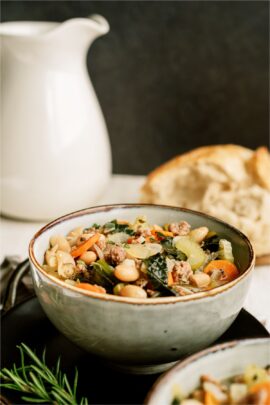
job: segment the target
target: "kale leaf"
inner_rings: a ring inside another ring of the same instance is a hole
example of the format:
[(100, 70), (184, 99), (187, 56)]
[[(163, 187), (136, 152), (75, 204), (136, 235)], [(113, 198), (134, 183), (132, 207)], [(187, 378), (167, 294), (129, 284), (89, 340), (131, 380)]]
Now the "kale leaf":
[(164, 250), (167, 254), (177, 260), (184, 261), (188, 258), (187, 257), (184, 253), (179, 250), (174, 246), (173, 245), (173, 238), (171, 237), (166, 237), (161, 240), (161, 243)]
[(121, 224), (117, 223), (117, 220), (113, 220), (109, 222), (108, 222), (104, 225), (104, 229), (106, 232), (107, 233), (111, 233), (124, 232), (130, 235), (132, 235), (135, 233), (133, 229), (130, 228), (128, 224)]
[(91, 281), (92, 283), (100, 285), (110, 291), (117, 282), (116, 278), (114, 276), (114, 271), (113, 267), (108, 264), (105, 260), (97, 260), (99, 261), (93, 263), (91, 267), (92, 270), (90, 274), (91, 274)]
[(93, 223), (92, 226), (92, 228), (99, 229), (101, 226), (99, 224), (95, 223)]
[(156, 254), (158, 255), (151, 256), (147, 261), (147, 268), (149, 276), (160, 283), (165, 284), (166, 286), (168, 277), (167, 272), (167, 265), (166, 260), (164, 256), (160, 254)]
[(171, 403), (171, 405), (180, 405), (181, 403), (181, 399), (177, 397), (174, 397)]
[(164, 295), (178, 295), (176, 292), (168, 287), (168, 270), (165, 256), (159, 253), (145, 260), (145, 263), (147, 267), (147, 273), (150, 279), (154, 289), (156, 289), (161, 291), (165, 293)]
[(216, 234), (214, 234), (214, 235), (204, 240), (204, 242), (202, 246), (203, 250), (209, 250), (211, 252), (217, 252), (219, 249), (219, 243), (220, 237)]

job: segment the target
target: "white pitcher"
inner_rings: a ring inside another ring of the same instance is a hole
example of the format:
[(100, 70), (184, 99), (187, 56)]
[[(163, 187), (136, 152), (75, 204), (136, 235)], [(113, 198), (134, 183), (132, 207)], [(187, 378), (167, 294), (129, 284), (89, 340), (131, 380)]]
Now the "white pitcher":
[(87, 72), (86, 61), (87, 50), (94, 39), (109, 32), (109, 24), (102, 16), (94, 15), (88, 19), (82, 18), (71, 19), (63, 23), (41, 22), (8, 22), (0, 24), (2, 59), (1, 108), (1, 136), (2, 150), (1, 163), (2, 213), (8, 216), (31, 220), (47, 220), (71, 211), (93, 205), (106, 188), (111, 170), (111, 152), (105, 122)]

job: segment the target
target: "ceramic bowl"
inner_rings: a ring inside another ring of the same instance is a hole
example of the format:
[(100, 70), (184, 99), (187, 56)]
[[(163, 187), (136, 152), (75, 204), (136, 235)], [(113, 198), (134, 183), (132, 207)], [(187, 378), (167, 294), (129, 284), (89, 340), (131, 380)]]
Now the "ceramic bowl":
[(180, 392), (185, 397), (200, 385), (200, 376), (204, 374), (212, 376), (216, 379), (221, 380), (243, 373), (246, 366), (253, 364), (264, 367), (270, 363), (270, 338), (264, 338), (260, 339), (249, 339), (229, 342), (217, 345), (189, 357), (175, 366), (169, 371), (159, 378), (148, 395), (144, 405), (171, 405), (175, 393)]
[[(39, 231), (30, 242), (29, 253), (33, 280), (37, 296), (49, 319), (70, 340), (87, 351), (104, 359), (121, 368), (134, 373), (151, 373), (163, 371), (183, 356), (206, 347), (223, 334), (232, 323), (241, 309), (247, 293), (254, 264), (254, 254), (249, 241), (241, 232), (221, 221), (201, 213), (167, 206), (133, 204), (131, 205), (115, 205), (91, 208), (66, 215), (50, 223)], [(80, 290), (48, 275), (41, 267), (50, 236), (54, 234), (66, 234), (72, 229), (79, 226), (88, 226), (94, 223), (103, 223), (116, 218), (133, 221), (138, 215), (146, 215), (150, 223), (160, 224), (184, 220), (188, 221), (192, 227), (205, 226), (232, 241), (236, 261), (241, 271), (241, 275), (230, 283), (206, 292), (202, 292), (187, 296), (146, 299), (135, 299), (110, 295), (102, 295), (84, 290)]]

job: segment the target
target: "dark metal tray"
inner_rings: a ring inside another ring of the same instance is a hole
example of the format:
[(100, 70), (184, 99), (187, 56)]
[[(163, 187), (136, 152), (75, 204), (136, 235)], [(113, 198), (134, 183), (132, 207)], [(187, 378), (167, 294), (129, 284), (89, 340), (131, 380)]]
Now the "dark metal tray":
[[(48, 364), (54, 366), (60, 354), (62, 361), (62, 367), (72, 379), (75, 366), (79, 371), (79, 380), (78, 391), (81, 396), (86, 396), (91, 404), (141, 404), (158, 375), (127, 375), (111, 369), (98, 359), (88, 354), (67, 340), (49, 321), (36, 298), (31, 298), (7, 312), (2, 318), (2, 367), (10, 367), (15, 362), (19, 362), (19, 355), (16, 345), (24, 342), (40, 354), (46, 346)], [(242, 309), (233, 324), (217, 342), (220, 342), (242, 338), (269, 337), (269, 334), (262, 324), (246, 311)], [(15, 404), (21, 404), (20, 396), (10, 390), (2, 393)]]

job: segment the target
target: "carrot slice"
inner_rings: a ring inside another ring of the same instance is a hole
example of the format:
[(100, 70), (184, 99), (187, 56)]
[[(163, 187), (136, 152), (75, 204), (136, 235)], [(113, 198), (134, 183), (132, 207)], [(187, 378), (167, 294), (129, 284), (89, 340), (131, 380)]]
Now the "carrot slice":
[(98, 240), (100, 236), (101, 235), (97, 233), (91, 237), (81, 244), (75, 249), (71, 251), (71, 255), (75, 258), (80, 256), (85, 252), (91, 248)]
[(163, 239), (157, 234), (161, 234), (166, 237), (167, 236), (168, 238), (168, 236), (172, 237), (173, 235), (173, 233), (168, 231), (160, 230), (153, 230), (155, 229), (151, 230), (151, 232), (153, 236), (156, 240), (158, 240)]
[(207, 391), (205, 391), (205, 395), (204, 402), (205, 405), (216, 405), (220, 404), (220, 401), (217, 400), (211, 392)]
[(161, 233), (165, 236), (173, 237), (173, 233), (169, 231), (162, 231)]
[(79, 283), (75, 285), (77, 286), (76, 287), (90, 291), (100, 293), (106, 294), (106, 290), (102, 287), (97, 285), (94, 285), (86, 283)]
[(174, 282), (172, 274), (172, 271), (169, 271), (168, 274), (168, 286), (174, 285), (173, 284)]
[(267, 394), (264, 403), (264, 405), (270, 405), (270, 381), (265, 381), (253, 385), (249, 390), (251, 394), (256, 393), (260, 391), (265, 391)]
[(239, 276), (239, 271), (236, 266), (232, 263), (226, 260), (215, 260), (210, 262), (209, 262), (207, 266), (203, 270), (206, 274), (211, 273), (214, 269), (218, 269), (223, 270), (225, 276), (221, 279), (224, 281), (231, 281)]
[(151, 232), (153, 238), (157, 240), (158, 240), (157, 231), (154, 229), (152, 229)]

